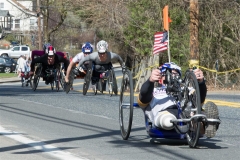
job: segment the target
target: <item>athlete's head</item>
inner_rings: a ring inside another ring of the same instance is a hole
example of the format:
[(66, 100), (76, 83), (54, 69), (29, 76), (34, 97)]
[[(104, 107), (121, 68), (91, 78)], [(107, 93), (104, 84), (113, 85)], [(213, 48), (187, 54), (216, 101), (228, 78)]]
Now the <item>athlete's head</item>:
[(169, 62), (171, 63), (164, 63), (160, 68), (161, 73), (163, 73), (167, 71), (168, 68), (174, 76), (175, 75), (178, 74), (181, 78), (181, 67), (180, 67), (173, 62)]
[(108, 43), (106, 41), (102, 40), (98, 42), (97, 45), (97, 49), (100, 60), (100, 61), (104, 61), (108, 58), (107, 57)]
[(89, 54), (93, 52), (93, 47), (91, 43), (90, 42), (86, 42), (86, 43), (82, 45), (82, 52), (85, 54)]

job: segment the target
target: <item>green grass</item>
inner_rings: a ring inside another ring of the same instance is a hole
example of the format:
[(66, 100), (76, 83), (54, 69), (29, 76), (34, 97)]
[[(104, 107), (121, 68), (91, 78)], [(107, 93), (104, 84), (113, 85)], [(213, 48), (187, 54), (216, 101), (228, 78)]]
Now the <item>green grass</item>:
[(17, 74), (13, 73), (0, 73), (0, 78), (6, 78), (17, 77)]

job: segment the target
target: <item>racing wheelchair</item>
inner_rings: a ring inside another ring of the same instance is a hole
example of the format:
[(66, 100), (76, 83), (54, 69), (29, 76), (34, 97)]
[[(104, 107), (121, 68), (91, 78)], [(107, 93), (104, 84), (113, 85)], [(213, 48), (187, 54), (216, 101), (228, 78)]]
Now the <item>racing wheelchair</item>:
[[(59, 91), (60, 87), (64, 88), (63, 81), (64, 83), (64, 73), (63, 73), (61, 68), (61, 64), (58, 65), (52, 68), (46, 67), (48, 68), (44, 71), (43, 72), (43, 67), (41, 63), (37, 63), (35, 67), (35, 73), (30, 79), (30, 84), (32, 88), (33, 92), (34, 91), (36, 90), (39, 83), (40, 78), (47, 79), (49, 82), (53, 91), (55, 85), (56, 90)], [(45, 54), (44, 52), (32, 51), (32, 58), (35, 58), (44, 54)], [(63, 56), (62, 52), (58, 52), (56, 53), (62, 56)]]
[(54, 68), (47, 68), (44, 73), (43, 70), (42, 64), (37, 64), (37, 68), (36, 69), (35, 74), (31, 80), (31, 84), (33, 91), (35, 91), (38, 85), (39, 81), (41, 77), (44, 79), (48, 79), (51, 86), (52, 91), (54, 88), (54, 84), (56, 89), (58, 92), (61, 86), (63, 89), (63, 77), (64, 77), (62, 72), (61, 71), (60, 67)]
[(95, 88), (93, 88), (95, 96), (97, 93), (97, 91), (100, 91), (102, 94), (105, 89), (106, 91), (106, 83), (108, 84), (108, 88), (109, 94), (111, 97), (113, 94), (113, 92), (116, 96), (118, 93), (117, 83), (116, 79), (112, 64), (109, 64), (109, 69), (105, 71), (101, 72), (100, 77), (95, 77), (93, 76), (93, 72), (95, 69), (95, 64), (92, 62), (91, 61), (92, 65), (87, 69), (86, 76), (84, 78), (83, 91), (83, 95), (86, 95), (88, 89), (91, 82), (91, 79), (93, 79), (97, 81)]
[[(152, 138), (180, 139), (186, 139), (190, 148), (195, 148), (197, 144), (199, 139), (202, 135), (200, 133), (200, 128), (202, 124), (208, 125), (208, 122), (219, 124), (222, 122), (218, 119), (212, 119), (208, 118), (203, 114), (201, 113), (200, 94), (198, 83), (195, 74), (191, 70), (187, 70), (183, 79), (176, 77), (172, 76), (171, 70), (170, 68), (166, 68), (164, 85), (165, 83), (167, 94), (170, 94), (175, 97), (175, 99), (177, 106), (178, 115), (177, 119), (169, 121), (174, 124), (174, 129), (170, 130), (165, 130), (161, 128), (157, 128), (151, 120), (145, 115), (145, 125), (148, 135)], [(131, 130), (133, 117), (133, 112), (134, 108), (139, 108), (138, 104), (134, 102), (133, 82), (132, 77), (131, 71), (127, 69), (123, 72), (123, 76), (121, 85), (119, 107), (119, 120), (121, 135), (124, 140), (126, 140), (129, 138)]]

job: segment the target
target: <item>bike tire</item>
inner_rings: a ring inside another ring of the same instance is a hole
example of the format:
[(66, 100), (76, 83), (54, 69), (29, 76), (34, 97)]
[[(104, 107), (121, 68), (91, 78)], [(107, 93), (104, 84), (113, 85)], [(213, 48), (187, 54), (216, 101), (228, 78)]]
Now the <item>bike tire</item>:
[(35, 91), (38, 85), (42, 70), (42, 66), (43, 65), (39, 64), (36, 69), (35, 74), (33, 77), (32, 88), (33, 91)]
[(51, 89), (52, 91), (54, 88), (54, 79), (51, 83), (50, 81)]
[(108, 85), (108, 89), (110, 97), (113, 95), (113, 75), (112, 70), (109, 70), (109, 73), (107, 81)]
[(31, 89), (33, 86), (33, 78), (32, 77), (34, 76), (31, 76), (29, 81)]
[(56, 90), (59, 91), (61, 83), (60, 85), (61, 78), (60, 80), (60, 78), (61, 74), (60, 76), (60, 72), (61, 71), (57, 70), (55, 80)]
[[(192, 110), (194, 110), (195, 113), (193, 114), (201, 114), (201, 103), (199, 85), (197, 79), (195, 75), (192, 71), (187, 71), (185, 75), (184, 82), (184, 83), (186, 87), (185, 94), (185, 98), (187, 97), (188, 102), (191, 101), (192, 105), (191, 111)], [(189, 129), (189, 130), (186, 134), (187, 141), (189, 145), (190, 148), (195, 148), (197, 145), (199, 140), (200, 134), (200, 132), (201, 122), (197, 120), (193, 120), (190, 124), (191, 124), (192, 129)], [(191, 89), (191, 87), (195, 89), (195, 91), (194, 93), (189, 95), (189, 86)], [(186, 110), (183, 110), (183, 114), (185, 111)]]
[(128, 70), (126, 70), (123, 75), (123, 79), (122, 80), (120, 93), (119, 110), (119, 120), (121, 135), (123, 139), (123, 140), (127, 140), (129, 138), (131, 130), (133, 117), (133, 102), (134, 98), (133, 89), (133, 84), (132, 75), (130, 71)]
[(87, 73), (85, 77), (84, 78), (83, 91), (83, 95), (86, 95), (87, 92), (90, 84), (92, 72), (92, 70), (90, 67), (87, 71)]
[(33, 83), (32, 87), (33, 91), (35, 91), (38, 85), (40, 77), (39, 75), (35, 75), (33, 81)]
[(113, 76), (113, 91), (115, 95), (118, 95), (118, 87), (116, 78), (114, 70), (112, 70)]

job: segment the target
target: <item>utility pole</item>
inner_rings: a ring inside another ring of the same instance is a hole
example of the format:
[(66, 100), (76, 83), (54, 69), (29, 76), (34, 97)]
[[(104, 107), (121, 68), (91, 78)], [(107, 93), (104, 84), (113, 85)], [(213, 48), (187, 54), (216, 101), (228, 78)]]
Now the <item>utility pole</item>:
[(44, 38), (45, 43), (49, 41), (48, 32), (48, 20), (49, 14), (48, 10), (49, 4), (50, 3), (49, 0), (44, 0), (44, 4), (43, 15), (44, 13), (43, 18), (43, 22), (44, 20), (43, 24), (44, 28), (43, 26), (43, 31), (44, 33), (43, 32)]
[(37, 0), (37, 8), (38, 22), (38, 39), (39, 45), (38, 49), (41, 50), (42, 46), (42, 33), (41, 18), (41, 13), (40, 4), (40, 0)]
[(194, 66), (198, 66), (199, 64), (199, 43), (198, 39), (199, 25), (199, 9), (198, 0), (190, 0), (190, 63), (189, 61), (190, 65), (188, 65), (192, 68)]

